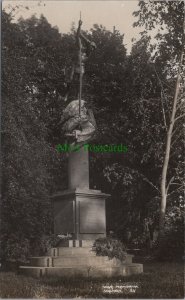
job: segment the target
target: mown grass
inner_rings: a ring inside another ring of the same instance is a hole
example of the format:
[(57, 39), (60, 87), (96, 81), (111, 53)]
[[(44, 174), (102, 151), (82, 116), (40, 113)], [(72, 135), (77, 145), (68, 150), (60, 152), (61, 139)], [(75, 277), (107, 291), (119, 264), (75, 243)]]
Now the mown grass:
[[(89, 279), (80, 278), (70, 279), (54, 278), (50, 277), (38, 279), (27, 277), (10, 272), (0, 272), (0, 298), (51, 298), (127, 298), (155, 298), (153, 299), (162, 298), (184, 298), (184, 268), (183, 263), (146, 263), (144, 266), (144, 273), (139, 275), (134, 275), (120, 278), (104, 279)], [(124, 284), (133, 285), (139, 285), (135, 292), (131, 292), (127, 289), (122, 290), (120, 293), (103, 293), (103, 286), (126, 285)]]

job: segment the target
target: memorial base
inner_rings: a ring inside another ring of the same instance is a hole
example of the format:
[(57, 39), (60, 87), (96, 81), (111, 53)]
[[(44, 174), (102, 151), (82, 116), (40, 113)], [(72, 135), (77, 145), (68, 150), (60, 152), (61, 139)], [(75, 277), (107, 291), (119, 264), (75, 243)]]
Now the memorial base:
[(77, 188), (64, 191), (53, 196), (54, 210), (54, 230), (55, 234), (70, 235), (75, 240), (94, 240), (100, 237), (106, 237), (106, 226), (105, 199), (111, 195), (102, 193), (98, 190), (82, 189)]
[[(69, 170), (70, 178), (69, 182), (70, 189), (59, 193), (52, 196), (54, 208), (54, 234), (61, 235), (72, 238), (61, 241), (59, 245), (48, 252), (46, 256), (38, 257), (31, 257), (29, 265), (20, 267), (20, 273), (23, 274), (36, 277), (46, 276), (71, 277), (107, 277), (126, 276), (134, 274), (138, 274), (143, 272), (143, 265), (132, 263), (132, 255), (126, 255), (125, 260), (122, 262), (115, 258), (110, 260), (107, 256), (97, 256), (93, 249), (94, 242), (97, 238), (106, 237), (106, 216), (105, 201), (110, 195), (102, 193), (98, 190), (94, 190), (88, 189), (88, 178), (85, 183), (84, 177), (88, 177), (88, 173), (82, 169), (87, 169), (88, 156), (83, 154), (82, 149), (79, 155), (75, 154), (70, 157)], [(81, 167), (79, 174), (79, 168), (75, 167), (76, 161), (80, 161)], [(78, 184), (78, 188), (74, 187)]]
[(90, 277), (94, 278), (101, 277), (107, 277), (126, 276), (135, 274), (139, 274), (143, 272), (143, 264), (138, 264), (132, 263), (133, 255), (128, 255), (125, 257), (125, 261), (121, 262), (121, 261), (115, 258), (110, 260), (107, 256), (96, 256), (96, 255), (92, 248), (93, 241), (85, 240), (69, 240), (64, 242), (62, 247), (53, 248), (49, 251), (47, 256), (39, 257), (30, 257), (30, 266), (21, 266), (19, 270), (21, 274), (27, 275), (35, 277), (49, 276), (62, 277), (62, 278), (69, 277)]

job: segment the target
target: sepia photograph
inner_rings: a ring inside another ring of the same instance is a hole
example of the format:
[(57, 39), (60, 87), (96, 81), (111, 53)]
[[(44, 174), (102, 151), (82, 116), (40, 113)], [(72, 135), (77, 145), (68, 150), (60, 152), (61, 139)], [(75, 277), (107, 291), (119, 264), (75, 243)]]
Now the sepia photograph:
[(0, 151), (1, 155), (0, 230), (0, 299), (77, 299), (184, 299), (184, 216), (185, 150), (184, 146), (185, 110), (185, 2), (181, 0), (113, 0), (4, 0), (1, 4), (1, 92)]

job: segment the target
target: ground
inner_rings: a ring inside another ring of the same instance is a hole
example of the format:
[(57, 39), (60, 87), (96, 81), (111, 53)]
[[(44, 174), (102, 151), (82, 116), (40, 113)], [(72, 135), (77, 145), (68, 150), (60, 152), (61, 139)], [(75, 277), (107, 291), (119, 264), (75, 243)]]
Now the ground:
[(156, 298), (184, 298), (184, 277), (183, 273), (184, 269), (183, 263), (157, 263), (152, 262), (144, 264), (144, 274), (136, 275), (123, 278), (105, 279), (84, 279), (80, 278), (76, 279), (46, 278), (38, 279), (27, 277), (11, 272), (0, 272), (0, 298), (78, 298)]

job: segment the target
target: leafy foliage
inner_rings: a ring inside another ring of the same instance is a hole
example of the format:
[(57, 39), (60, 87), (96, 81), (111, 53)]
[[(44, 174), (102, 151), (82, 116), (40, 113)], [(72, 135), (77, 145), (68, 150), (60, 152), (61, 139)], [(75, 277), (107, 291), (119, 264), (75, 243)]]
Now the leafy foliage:
[[(144, 25), (146, 30), (142, 35), (149, 35), (151, 29), (158, 25), (158, 33), (155, 38), (158, 40), (158, 45), (156, 44), (151, 48), (155, 53), (152, 58), (153, 63), (156, 75), (160, 85), (161, 90), (161, 94), (160, 98), (163, 115), (163, 119), (166, 131), (164, 134), (165, 138), (162, 147), (163, 152), (161, 154), (162, 165), (161, 188), (161, 200), (160, 223), (160, 236), (164, 235), (163, 239), (169, 237), (170, 232), (165, 232), (166, 230), (164, 223), (164, 212), (166, 209), (166, 198), (168, 209), (173, 209), (176, 205), (176, 198), (180, 203), (180, 197), (182, 197), (183, 187), (183, 179), (181, 166), (184, 165), (184, 161), (182, 157), (183, 153), (182, 125), (184, 101), (183, 102), (184, 92), (183, 83), (179, 84), (181, 76), (183, 76), (184, 68), (182, 60), (182, 55), (184, 48), (184, 11), (185, 7), (183, 1), (171, 1), (170, 3), (160, 2), (145, 2), (141, 1), (139, 4), (140, 8), (139, 11), (135, 12), (135, 16), (139, 16), (139, 20), (135, 24), (135, 26), (139, 26)], [(165, 27), (165, 32), (161, 34), (162, 27)], [(174, 146), (178, 144), (178, 149)], [(181, 211), (181, 206), (178, 207)], [(168, 85), (171, 84), (172, 88)]]
[(167, 63), (166, 68), (173, 59), (179, 60), (182, 44), (183, 31), (184, 7), (184, 1), (171, 1), (167, 3), (164, 1), (159, 2), (159, 1), (154, 2), (152, 1), (144, 2), (146, 1), (139, 1), (139, 10), (133, 13), (139, 19), (134, 24), (134, 26), (140, 26), (144, 25), (147, 32), (149, 32), (157, 26), (158, 32), (156, 39), (159, 40), (159, 52), (155, 54), (158, 56), (158, 64), (160, 61), (163, 65)]
[(2, 217), (1, 239), (2, 241), (2, 255), (4, 259), (15, 259), (24, 260), (29, 253), (34, 253), (35, 244), (38, 244), (43, 233), (51, 230), (52, 223), (51, 214), (51, 206), (49, 196), (50, 175), (48, 171), (48, 164), (51, 162), (52, 152), (46, 140), (47, 133), (45, 125), (36, 112), (34, 104), (35, 96), (29, 89), (31, 82), (29, 70), (31, 66), (31, 63), (25, 52), (25, 39), (17, 24), (11, 23), (11, 17), (4, 12), (2, 16), (3, 34), (3, 49), (2, 56), (3, 60), (2, 67), (2, 94), (3, 98), (2, 109), (2, 163), (3, 170), (2, 177), (2, 199), (1, 203)]
[(169, 208), (166, 214), (165, 218), (165, 222), (164, 233), (163, 238), (159, 245), (155, 245), (154, 250), (155, 256), (156, 256), (158, 260), (165, 261), (175, 261), (179, 258), (181, 260), (184, 254), (184, 215), (183, 211), (178, 208), (180, 207), (172, 207), (174, 208)]
[(107, 237), (108, 238), (102, 238), (96, 239), (96, 240), (93, 246), (94, 250), (98, 256), (108, 256), (110, 259), (115, 258), (120, 259), (118, 260), (124, 261), (125, 259), (126, 253), (126, 249), (122, 242), (116, 239), (111, 238)]

